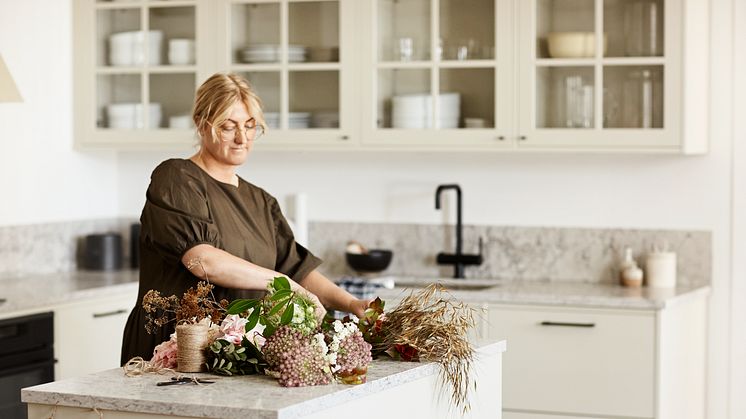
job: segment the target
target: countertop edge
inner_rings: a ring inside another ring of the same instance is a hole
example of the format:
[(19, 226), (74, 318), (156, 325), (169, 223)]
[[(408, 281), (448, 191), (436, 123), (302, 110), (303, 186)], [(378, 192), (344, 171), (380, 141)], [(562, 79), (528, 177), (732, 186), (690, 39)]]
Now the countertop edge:
[[(53, 391), (26, 389), (21, 390), (21, 400), (25, 403), (66, 406), (66, 407), (114, 410), (137, 413), (169, 414), (196, 417), (222, 417), (229, 418), (249, 414), (258, 419), (289, 419), (319, 411), (324, 408), (339, 405), (352, 399), (369, 395), (437, 373), (439, 365), (435, 363), (427, 362), (408, 370), (389, 375), (358, 386), (346, 386), (339, 391), (327, 394), (289, 406), (277, 409), (265, 409), (253, 407), (221, 407), (192, 403), (170, 403), (165, 401), (143, 400), (105, 396), (93, 396)], [(493, 356), (506, 351), (506, 340), (494, 342), (482, 341), (480, 347), (475, 350), (476, 355)], [(121, 409), (124, 402), (126, 410)]]

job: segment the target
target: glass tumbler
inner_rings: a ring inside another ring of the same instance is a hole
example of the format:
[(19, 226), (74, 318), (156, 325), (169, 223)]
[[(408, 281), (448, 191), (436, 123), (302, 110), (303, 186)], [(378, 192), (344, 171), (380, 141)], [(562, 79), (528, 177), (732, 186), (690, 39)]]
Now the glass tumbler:
[(661, 0), (630, 0), (625, 4), (624, 15), (625, 51), (627, 56), (661, 56), (663, 53), (663, 8)]
[(655, 107), (654, 98), (659, 87), (660, 81), (653, 71), (646, 69), (642, 69), (630, 72), (625, 82), (624, 97), (623, 118), (625, 127), (636, 128), (654, 128), (659, 125), (660, 116)]

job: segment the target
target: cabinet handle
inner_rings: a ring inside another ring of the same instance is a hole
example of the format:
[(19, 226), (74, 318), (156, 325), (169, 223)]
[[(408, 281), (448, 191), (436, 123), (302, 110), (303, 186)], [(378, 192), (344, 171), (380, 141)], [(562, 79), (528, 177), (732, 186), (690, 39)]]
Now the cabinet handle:
[(503, 135), (501, 135), (497, 137), (498, 140), (503, 141), (505, 140), (505, 136)]
[(343, 140), (348, 140), (349, 138), (349, 136), (347, 135), (344, 135), (340, 136), (340, 139)]
[(123, 309), (119, 309), (114, 311), (101, 313), (94, 313), (93, 316), (95, 318), (99, 318), (117, 315), (127, 313), (127, 310)]
[(527, 136), (524, 135), (520, 135), (518, 138), (519, 140), (524, 141), (527, 139)]
[(539, 324), (542, 326), (550, 326), (571, 327), (575, 327), (590, 328), (595, 327), (595, 323), (586, 323), (564, 322), (557, 322), (547, 321), (543, 321)]
[(0, 304), (2, 304), (8, 301), (6, 300), (8, 299), (3, 298), (0, 298)]

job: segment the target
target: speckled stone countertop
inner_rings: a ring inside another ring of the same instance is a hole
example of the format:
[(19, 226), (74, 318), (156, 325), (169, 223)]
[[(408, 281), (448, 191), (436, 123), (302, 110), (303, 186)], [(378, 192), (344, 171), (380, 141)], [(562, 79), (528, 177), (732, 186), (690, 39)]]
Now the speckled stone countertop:
[[(374, 360), (368, 370), (367, 383), (355, 386), (336, 384), (310, 387), (286, 388), (279, 386), (275, 379), (265, 376), (220, 377), (207, 374), (194, 374), (200, 377), (210, 377), (215, 383), (201, 386), (187, 385), (158, 387), (155, 382), (168, 380), (169, 375), (147, 374), (136, 377), (126, 377), (121, 369), (114, 369), (70, 379), (22, 389), (22, 402), (117, 411), (200, 417), (223, 418), (249, 417), (260, 419), (280, 419), (300, 417), (368, 395), (438, 373), (438, 365), (433, 363), (415, 363), (386, 360)], [(506, 351), (506, 342), (478, 343), (477, 356), (491, 356)]]
[(486, 279), (468, 279), (464, 280), (444, 279), (433, 279), (409, 277), (382, 277), (373, 280), (384, 282), (392, 279), (397, 286), (393, 289), (379, 289), (378, 294), (383, 300), (396, 300), (433, 282), (441, 282), (455, 298), (471, 303), (517, 304), (565, 306), (618, 309), (631, 309), (654, 310), (681, 303), (691, 298), (697, 298), (708, 295), (710, 290), (709, 286), (692, 286), (667, 289), (657, 289), (645, 287), (637, 288), (628, 288), (613, 284), (599, 283), (524, 281), (505, 282)]
[[(612, 284), (600, 283), (526, 281), (499, 281), (488, 279), (476, 279), (458, 280), (411, 277), (382, 277), (381, 280), (394, 280), (397, 285), (395, 289), (379, 289), (378, 294), (383, 300), (396, 300), (407, 294), (410, 289), (418, 289), (431, 282), (439, 281), (449, 288), (454, 296), (466, 302), (478, 303), (527, 304), (625, 309), (659, 309), (710, 293), (708, 286), (680, 287), (672, 289), (627, 288)], [(111, 272), (77, 271), (64, 273), (5, 277), (0, 278), (0, 300), (0, 318), (48, 310), (58, 305), (107, 296), (129, 291), (136, 292), (138, 285), (138, 271), (124, 270)]]
[(123, 270), (110, 272), (88, 271), (77, 271), (51, 274), (16, 276), (8, 276), (0, 278), (0, 298), (6, 300), (0, 304), (0, 318), (23, 313), (46, 310), (58, 305), (89, 299), (104, 297), (127, 291), (137, 292), (139, 275), (137, 270)]

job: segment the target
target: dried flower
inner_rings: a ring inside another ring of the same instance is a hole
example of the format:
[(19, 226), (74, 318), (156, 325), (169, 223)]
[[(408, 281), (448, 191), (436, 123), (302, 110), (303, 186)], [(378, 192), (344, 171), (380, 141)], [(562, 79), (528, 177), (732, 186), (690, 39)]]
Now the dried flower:
[(442, 368), (440, 377), (443, 383), (451, 387), (451, 401), (465, 412), (469, 411), (468, 391), (473, 381), (471, 370), (474, 354), (474, 350), (467, 338), (467, 331), (475, 326), (473, 309), (460, 302), (455, 302), (446, 295), (444, 288), (438, 285), (431, 285), (418, 293), (407, 296), (394, 310), (387, 312), (381, 330), (380, 343), (374, 343), (374, 350), (386, 350), (392, 348), (404, 357), (416, 356), (439, 363)]
[(149, 290), (142, 299), (142, 306), (146, 313), (147, 319), (145, 327), (148, 333), (153, 333), (159, 328), (172, 321), (196, 323), (208, 318), (215, 323), (219, 323), (225, 314), (225, 309), (229, 303), (224, 299), (217, 303), (212, 293), (213, 285), (201, 280), (196, 287), (189, 288), (180, 299), (174, 295), (166, 297), (156, 290)]

